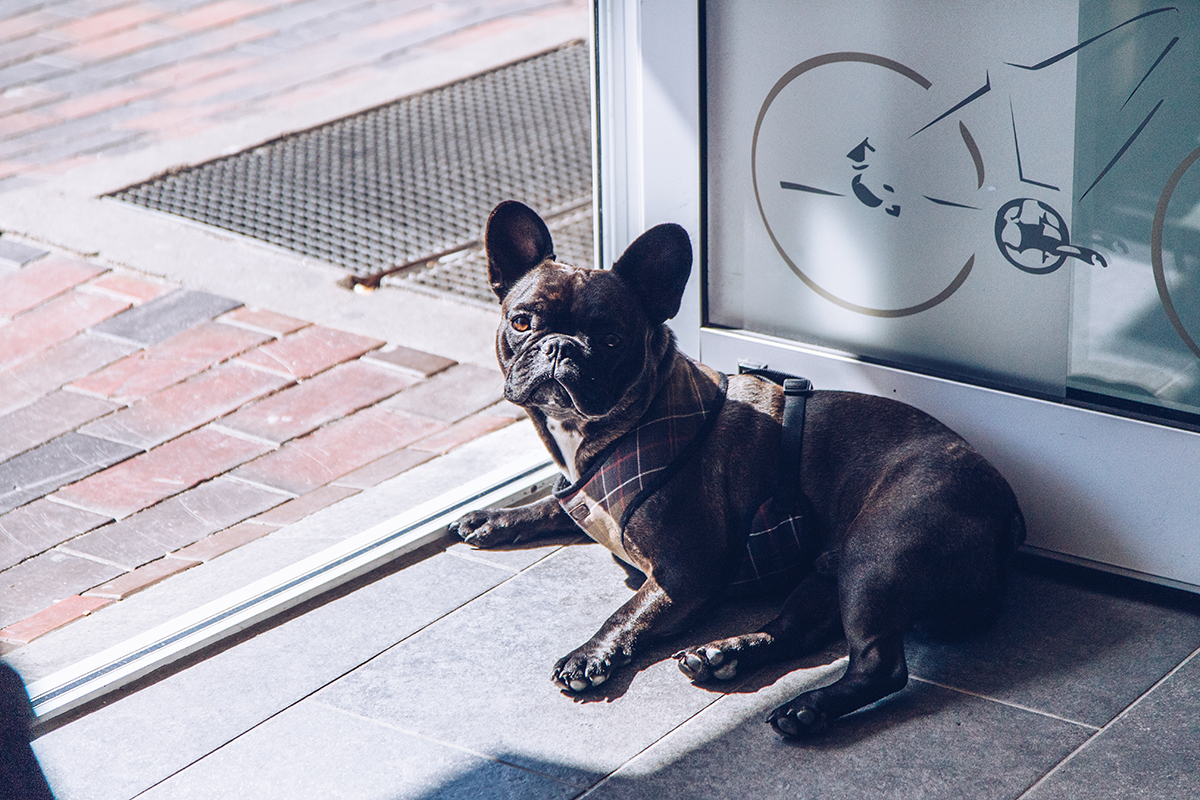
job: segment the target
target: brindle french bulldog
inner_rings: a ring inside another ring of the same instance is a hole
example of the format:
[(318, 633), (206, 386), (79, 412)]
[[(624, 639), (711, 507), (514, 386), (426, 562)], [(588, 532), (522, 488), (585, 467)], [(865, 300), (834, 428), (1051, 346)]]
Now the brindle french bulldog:
[[(580, 528), (646, 575), (642, 585), (590, 640), (557, 662), (552, 677), (568, 692), (584, 692), (602, 683), (652, 639), (680, 629), (731, 587), (781, 589), (788, 594), (779, 616), (758, 631), (696, 646), (676, 654), (681, 670), (694, 681), (727, 680), (748, 669), (815, 651), (840, 634), (848, 641), (849, 659), (845, 675), (829, 686), (804, 693), (773, 711), (768, 720), (782, 736), (799, 737), (823, 731), (829, 722), (899, 690), (908, 682), (903, 635), (917, 623), (954, 633), (989, 621), (999, 612), (1010, 558), (1025, 536), (1023, 516), (1007, 481), (963, 439), (927, 414), (894, 400), (846, 392), (816, 391), (806, 400), (794, 506), (769, 518), (782, 458), (783, 389), (759, 375), (724, 376), (682, 355), (665, 321), (678, 312), (693, 257), (688, 235), (679, 225), (661, 224), (641, 235), (609, 270), (584, 269), (556, 261), (550, 233), (537, 213), (510, 200), (493, 209), (485, 233), (490, 284), (503, 304), (496, 351), (506, 378), (505, 398), (525, 408), (564, 476), (554, 496), (525, 506), (468, 513), (451, 530), (473, 546), (488, 548)], [(785, 536), (752, 541), (765, 528)], [(638, 472), (632, 465), (645, 459), (651, 465)], [(769, 555), (787, 562), (772, 567)]]

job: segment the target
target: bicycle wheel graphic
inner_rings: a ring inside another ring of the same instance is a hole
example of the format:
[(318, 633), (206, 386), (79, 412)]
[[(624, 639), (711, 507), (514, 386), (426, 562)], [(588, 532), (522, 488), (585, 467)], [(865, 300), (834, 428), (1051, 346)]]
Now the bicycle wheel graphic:
[(1170, 294), (1170, 290), (1167, 284), (1163, 255), (1163, 241), (1166, 216), (1171, 199), (1179, 184), (1187, 173), (1200, 157), (1200, 147), (1185, 157), (1168, 180), (1160, 196), (1152, 224), (1151, 235), (1151, 260), (1154, 277), (1161, 304), (1177, 334), (1183, 342), (1196, 356), (1200, 358), (1200, 347), (1188, 331), (1180, 317)]
[(839, 52), (810, 58), (784, 73), (764, 98), (755, 123), (751, 151), (751, 172), (758, 213), (774, 248), (793, 273), (815, 293), (845, 310), (872, 317), (897, 318), (922, 313), (948, 300), (967, 280), (975, 263), (974, 247), (956, 234), (982, 210), (958, 199), (972, 196), (983, 184), (984, 164), (971, 134), (961, 121), (950, 120), (914, 140), (891, 121), (897, 108), (925, 108), (925, 92), (933, 84), (914, 70), (891, 59), (869, 53)]

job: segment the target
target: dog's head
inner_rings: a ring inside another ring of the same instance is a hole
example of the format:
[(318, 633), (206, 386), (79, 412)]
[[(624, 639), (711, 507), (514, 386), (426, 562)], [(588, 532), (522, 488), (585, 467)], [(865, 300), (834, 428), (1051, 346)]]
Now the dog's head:
[(601, 420), (630, 404), (630, 393), (637, 393), (671, 345), (671, 335), (663, 323), (678, 311), (691, 266), (692, 252), (688, 234), (678, 225), (662, 224), (641, 235), (609, 270), (580, 268), (556, 262), (551, 236), (543, 220), (526, 205), (509, 200), (496, 207), (488, 219), (485, 237), (490, 285), (502, 302), (502, 319), (497, 334), (497, 357), (506, 376), (505, 398), (548, 417), (585, 423)]

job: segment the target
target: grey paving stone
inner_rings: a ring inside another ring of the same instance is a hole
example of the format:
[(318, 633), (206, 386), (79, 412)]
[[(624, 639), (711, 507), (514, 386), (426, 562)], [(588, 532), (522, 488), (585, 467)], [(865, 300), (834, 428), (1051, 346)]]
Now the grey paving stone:
[(8, 511), (139, 453), (140, 449), (75, 432), (71, 432), (0, 464), (0, 513)]
[(504, 570), (438, 555), (413, 564), (251, 637), (241, 643), (115, 701), (36, 740), (35, 751), (59, 797), (73, 799), (124, 800), (160, 782), (227, 743), (508, 577)]
[(55, 346), (5, 372), (0, 373), (0, 413), (7, 413), (31, 402), (71, 381), (91, 373), (137, 350), (137, 345), (83, 334)]
[(563, 694), (549, 678), (553, 666), (559, 658), (587, 640), (610, 614), (631, 595), (623, 569), (597, 544), (561, 549), (473, 603), (415, 635), (317, 695), (323, 703), (445, 743), (582, 786), (591, 785), (718, 698), (718, 694), (687, 682), (669, 657), (678, 643), (664, 643), (612, 678), (594, 694), (578, 700)]
[(28, 83), (38, 82), (69, 72), (63, 67), (54, 65), (35, 60), (31, 60), (6, 67), (0, 70), (0, 91)]
[(227, 478), (220, 477), (112, 524), (98, 529), (69, 542), (65, 547), (71, 552), (105, 559), (132, 569), (289, 500), (289, 496)]
[(45, 609), (56, 602), (78, 594), (123, 573), (122, 569), (55, 551), (51, 551), (0, 572), (0, 627), (4, 627)]
[(94, 332), (123, 339), (145, 347), (164, 340), (198, 323), (212, 318), (240, 306), (241, 302), (201, 291), (180, 289), (126, 311), (94, 327)]
[(482, 798), (569, 798), (578, 795), (579, 789), (536, 772), (517, 768), (430, 741), (307, 701), (287, 711), (142, 795), (147, 800), (192, 800), (252, 797), (258, 800), (343, 797), (358, 800), (434, 797), (444, 800), (478, 800)]
[(494, 404), (503, 398), (503, 377), (499, 370), (486, 369), (470, 364), (458, 364), (406, 389), (388, 400), (381, 403), (381, 407), (429, 417), (444, 422), (454, 422)]
[(49, 549), (73, 537), (111, 521), (109, 517), (56, 503), (46, 499), (40, 499), (0, 516), (0, 569), (5, 569), (31, 556)]
[(820, 739), (806, 744), (782, 741), (764, 721), (771, 708), (840, 674), (817, 669), (791, 673), (758, 693), (726, 696), (627, 764), (587, 797), (602, 800), (652, 797), (658, 800), (694, 800), (699, 797), (820, 798), (830, 800), (937, 798), (983, 800), (1014, 798), (1089, 737), (1089, 730), (1062, 721), (919, 682), (875, 706), (845, 718)]
[(1121, 800), (1138, 797), (1182, 800), (1200, 797), (1200, 770), (1196, 769), (1197, 754), (1200, 750), (1200, 658), (1194, 657), (1144, 698), (1126, 714), (1086, 745), (1077, 755), (1055, 772), (1026, 797), (1030, 800), (1050, 800), (1084, 798), (1091, 800)]
[(47, 254), (47, 251), (18, 242), (0, 237), (0, 267), (11, 268), (19, 268), (31, 261)]
[(55, 391), (20, 409), (0, 417), (0, 431), (5, 432), (0, 439), (0, 461), (5, 460), (102, 416), (119, 407), (116, 403), (98, 398), (71, 392)]
[(961, 642), (932, 642), (910, 637), (908, 650), (910, 674), (940, 683), (1100, 727), (1107, 723), (1200, 645), (1200, 614), (1146, 600), (1081, 587), (1068, 581), (1022, 571), (1013, 576), (1008, 605), (997, 624)]

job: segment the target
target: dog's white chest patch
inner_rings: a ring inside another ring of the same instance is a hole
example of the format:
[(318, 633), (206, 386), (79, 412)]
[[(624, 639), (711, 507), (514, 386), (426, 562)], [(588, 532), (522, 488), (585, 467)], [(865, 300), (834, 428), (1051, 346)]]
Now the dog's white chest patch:
[(568, 429), (561, 421), (547, 416), (546, 421), (547, 428), (557, 445), (564, 462), (563, 472), (571, 483), (577, 482), (579, 476), (576, 464), (576, 455), (582, 442), (582, 436), (580, 432), (572, 427)]

